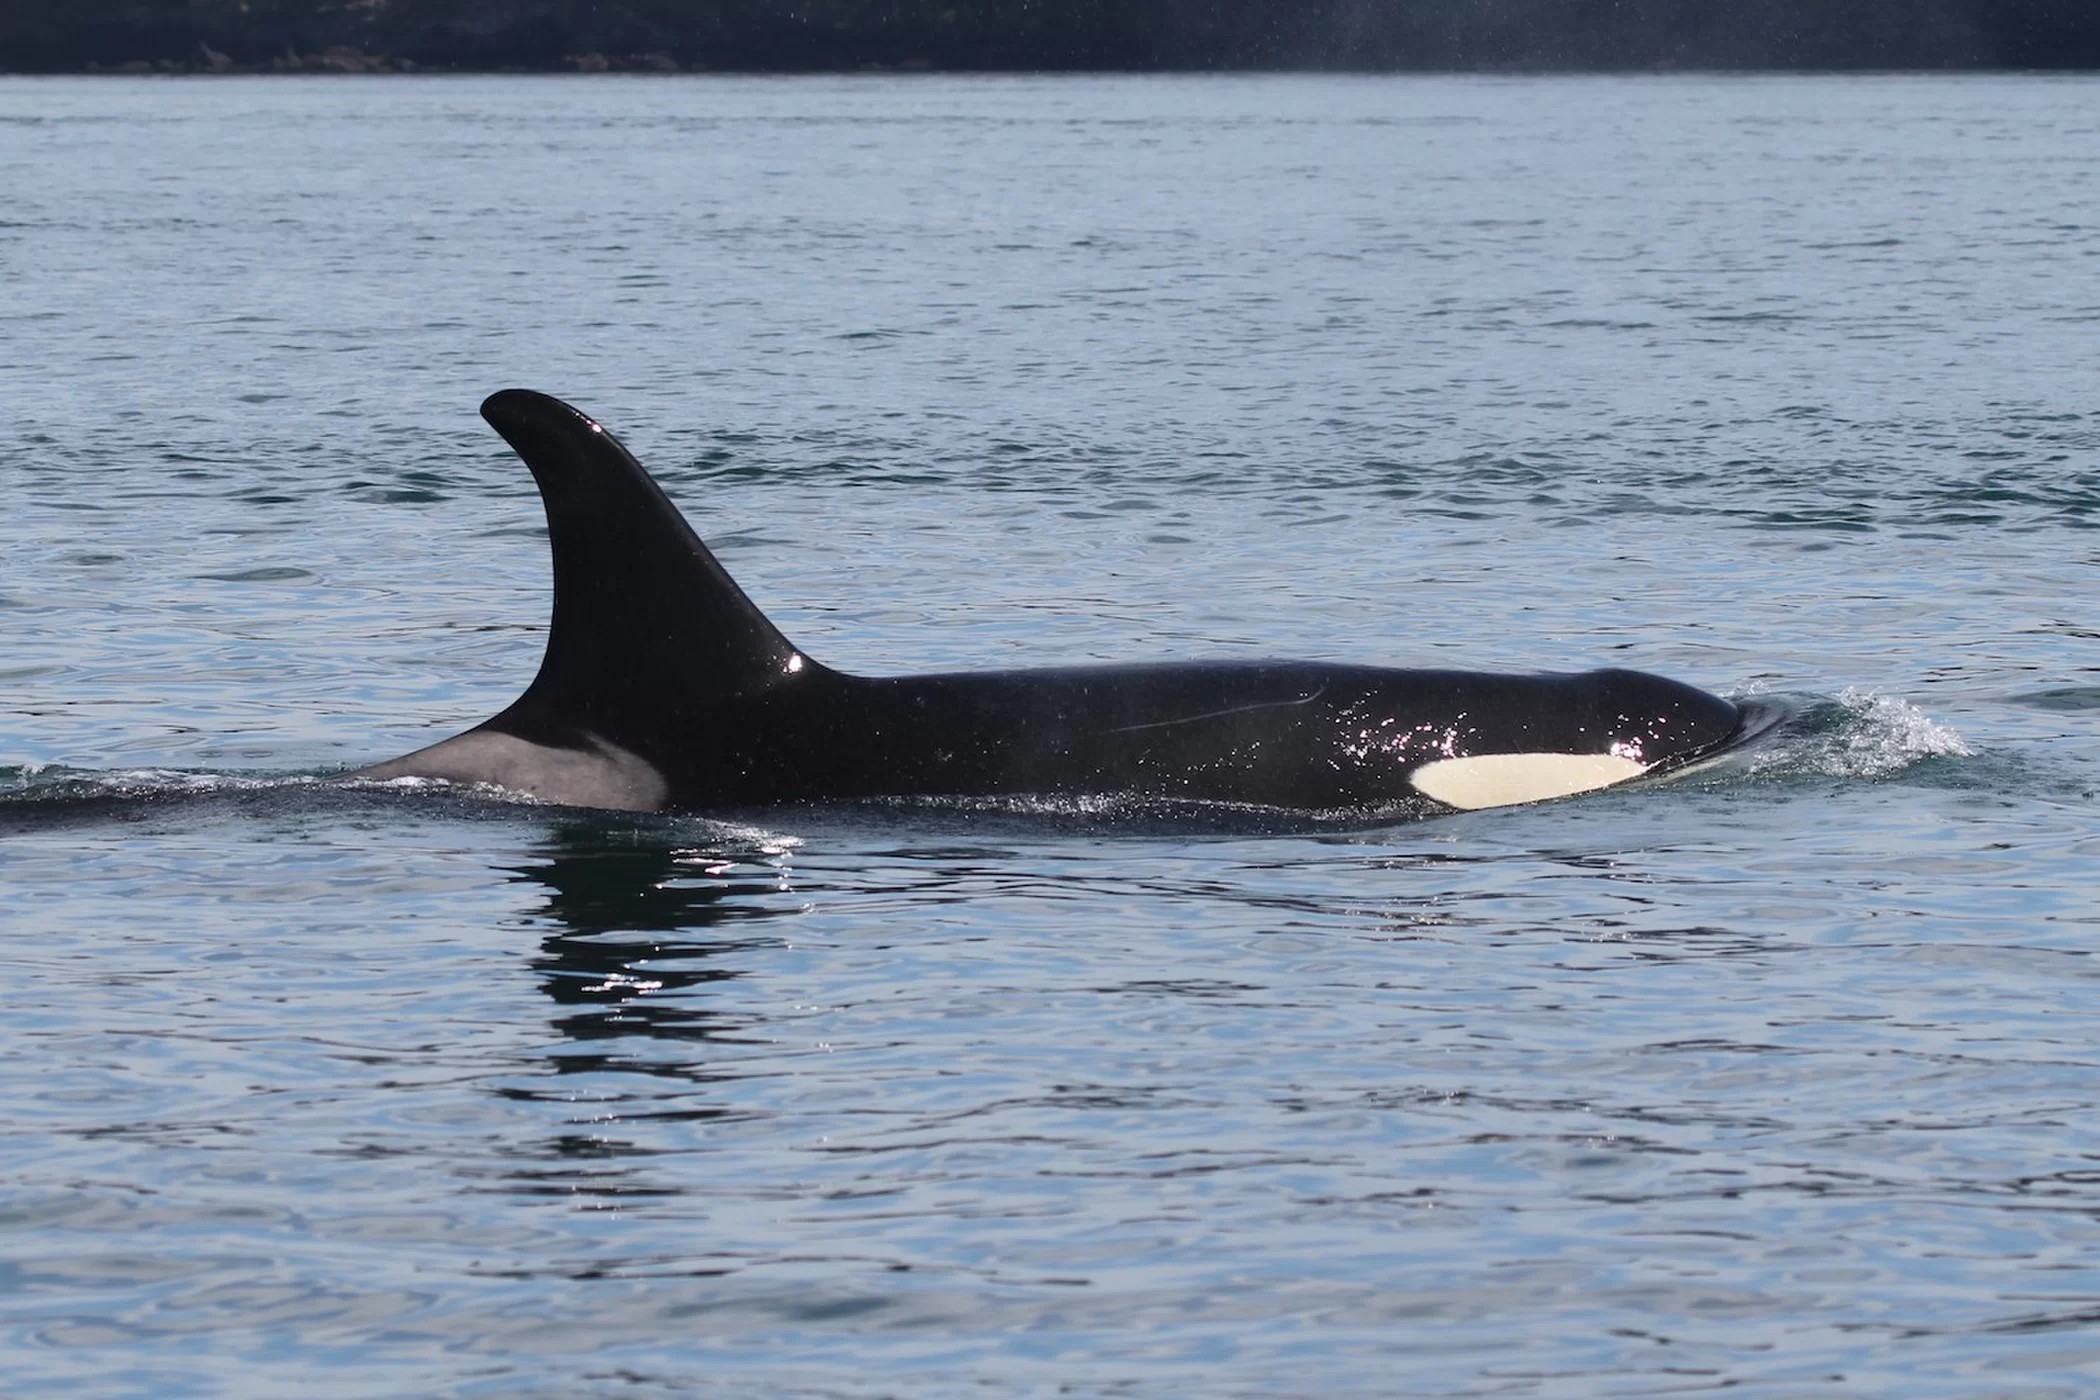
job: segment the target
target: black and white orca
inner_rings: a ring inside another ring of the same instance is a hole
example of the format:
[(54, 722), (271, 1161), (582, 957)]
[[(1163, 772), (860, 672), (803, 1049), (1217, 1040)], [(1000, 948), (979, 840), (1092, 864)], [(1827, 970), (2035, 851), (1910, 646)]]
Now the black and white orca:
[(1349, 810), (1411, 815), (1546, 801), (1680, 768), (1734, 746), (1762, 723), (1757, 711), (1671, 680), (1627, 670), (1517, 676), (1288, 661), (1185, 662), (878, 677), (851, 676), (813, 661), (779, 632), (729, 577), (658, 486), (615, 437), (578, 410), (543, 394), (513, 389), (490, 396), (480, 411), (529, 466), (544, 501), (553, 558), (553, 615), (537, 678), (510, 707), (460, 736), (344, 776), (364, 781), (416, 777), (498, 786), (550, 802), (609, 809), (710, 811), (883, 798), (1003, 799), (1112, 797), (1327, 813)]

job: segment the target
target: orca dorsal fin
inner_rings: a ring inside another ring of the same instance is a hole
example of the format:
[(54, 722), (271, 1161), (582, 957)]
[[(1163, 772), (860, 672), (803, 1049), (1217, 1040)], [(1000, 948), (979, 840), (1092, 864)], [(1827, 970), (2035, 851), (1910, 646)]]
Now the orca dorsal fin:
[(545, 653), (537, 677), (517, 702), (483, 726), (558, 745), (592, 734), (642, 750), (689, 708), (763, 690), (815, 669), (733, 582), (658, 485), (614, 436), (578, 409), (544, 394), (511, 388), (488, 397), (480, 411), (531, 469), (544, 504), (552, 553), (553, 607)]

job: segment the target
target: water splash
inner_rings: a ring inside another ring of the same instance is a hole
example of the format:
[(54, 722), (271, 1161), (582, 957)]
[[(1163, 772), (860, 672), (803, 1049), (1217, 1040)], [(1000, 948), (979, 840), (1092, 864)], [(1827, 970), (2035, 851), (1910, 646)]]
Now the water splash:
[(1755, 754), (1751, 770), (1758, 773), (1809, 774), (1850, 778), (1883, 778), (1933, 758), (1971, 756), (1974, 750), (1954, 728), (1932, 718), (1910, 701), (1858, 687), (1846, 687), (1834, 698), (1820, 698), (1803, 704), (1798, 720), (1780, 742)]

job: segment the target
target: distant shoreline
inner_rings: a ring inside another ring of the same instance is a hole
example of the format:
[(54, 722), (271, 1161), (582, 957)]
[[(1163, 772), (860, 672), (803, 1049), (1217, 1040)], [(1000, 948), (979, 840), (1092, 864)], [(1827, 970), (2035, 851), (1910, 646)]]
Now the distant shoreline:
[(965, 66), (915, 62), (781, 67), (686, 65), (665, 54), (619, 55), (583, 53), (540, 64), (479, 65), (430, 63), (354, 51), (330, 50), (310, 55), (291, 53), (260, 63), (136, 59), (64, 69), (0, 67), (0, 77), (531, 76), (621, 75), (742, 77), (901, 76), (1232, 76), (1621, 76), (1722, 75), (1811, 76), (1992, 75), (2025, 74), (2071, 76), (2100, 72), (2100, 60), (2082, 65), (1806, 65), (1778, 66), (1673, 64), (1555, 66), (1514, 63), (1462, 66), (1361, 66), (1337, 64), (1281, 66)]
[(1450, 73), (2100, 71), (2100, 2), (2079, 0), (1495, 0), (1054, 0), (736, 0), (276, 0), (252, 7), (247, 0), (0, 0), (0, 72), (159, 74), (629, 72), (790, 73), (1261, 72)]

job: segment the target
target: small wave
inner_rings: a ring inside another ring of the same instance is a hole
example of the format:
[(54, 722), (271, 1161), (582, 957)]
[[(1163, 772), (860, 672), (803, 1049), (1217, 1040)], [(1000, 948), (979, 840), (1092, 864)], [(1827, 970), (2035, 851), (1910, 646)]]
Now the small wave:
[(88, 770), (47, 763), (30, 763), (12, 767), (0, 767), (0, 800), (12, 802), (64, 801), (92, 797), (128, 797), (143, 798), (306, 786), (322, 781), (312, 775), (232, 774), (157, 768), (114, 770)]
[(461, 784), (438, 778), (406, 777), (383, 780), (348, 780), (332, 773), (237, 773), (161, 768), (87, 770), (52, 764), (34, 763), (0, 770), (0, 803), (13, 806), (131, 802), (144, 806), (175, 799), (314, 792), (323, 793), (356, 792), (397, 796), (436, 795), (511, 806), (545, 806), (541, 798), (489, 783)]
[(2100, 710), (2100, 686), (2076, 686), (2020, 693), (2007, 697), (2011, 702), (2034, 708), (2053, 711), (2077, 711)]
[(1834, 697), (1803, 705), (1798, 721), (1778, 743), (1755, 754), (1752, 772), (1806, 773), (1849, 778), (1883, 778), (1933, 758), (1970, 756), (1974, 751), (1955, 729), (1935, 720), (1909, 701), (1858, 687), (1847, 687)]
[(335, 773), (234, 773), (158, 768), (90, 770), (43, 762), (0, 768), (0, 838), (113, 825), (193, 826), (230, 821), (280, 822), (345, 816), (359, 821), (384, 820), (556, 823), (633, 836), (637, 831), (662, 831), (771, 858), (789, 854), (801, 839), (768, 826), (691, 814), (608, 812), (562, 806), (490, 784), (459, 784), (440, 779), (347, 780)]
[(321, 780), (307, 775), (238, 775), (169, 769), (81, 770), (60, 765), (34, 764), (0, 768), (0, 837), (52, 831), (108, 823), (126, 823), (165, 818), (189, 820), (206, 813), (247, 808), (259, 803), (305, 802), (324, 787)]

